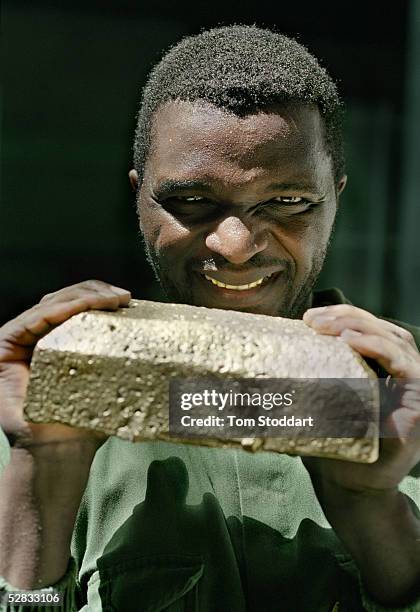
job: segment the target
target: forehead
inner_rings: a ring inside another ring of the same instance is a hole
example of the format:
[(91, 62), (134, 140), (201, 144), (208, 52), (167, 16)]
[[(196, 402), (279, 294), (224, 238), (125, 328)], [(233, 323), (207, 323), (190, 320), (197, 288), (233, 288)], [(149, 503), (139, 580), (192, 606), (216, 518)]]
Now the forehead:
[(147, 167), (151, 167), (157, 174), (173, 174), (177, 179), (181, 175), (185, 178), (200, 175), (207, 178), (220, 177), (223, 173), (230, 176), (247, 173), (254, 179), (265, 174), (275, 174), (292, 181), (295, 176), (301, 178), (303, 174), (311, 180), (317, 175), (331, 174), (331, 161), (325, 150), (322, 119), (316, 107), (301, 105), (287, 105), (240, 116), (204, 102), (173, 101), (162, 106), (155, 114), (151, 134), (151, 145)]

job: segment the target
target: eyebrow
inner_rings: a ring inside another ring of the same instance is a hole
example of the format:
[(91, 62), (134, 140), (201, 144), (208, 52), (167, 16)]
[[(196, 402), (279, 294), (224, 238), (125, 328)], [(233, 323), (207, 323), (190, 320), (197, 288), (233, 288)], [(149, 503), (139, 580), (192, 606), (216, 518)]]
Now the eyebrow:
[(273, 183), (267, 187), (266, 191), (279, 191), (298, 192), (302, 192), (314, 194), (319, 194), (321, 193), (320, 189), (316, 187), (316, 185), (312, 183), (296, 182), (284, 182), (282, 183)]
[[(158, 197), (164, 197), (175, 193), (184, 192), (213, 192), (212, 184), (207, 182), (198, 180), (189, 180), (165, 179), (159, 183), (152, 191)], [(266, 188), (266, 192), (278, 191), (289, 192), (302, 192), (320, 195), (321, 191), (313, 183), (297, 182), (284, 182), (280, 183), (275, 183), (271, 184)]]
[(154, 194), (159, 197), (170, 195), (174, 193), (189, 191), (194, 191), (209, 192), (213, 190), (210, 184), (202, 181), (194, 180), (188, 180), (166, 179), (159, 183), (153, 190)]

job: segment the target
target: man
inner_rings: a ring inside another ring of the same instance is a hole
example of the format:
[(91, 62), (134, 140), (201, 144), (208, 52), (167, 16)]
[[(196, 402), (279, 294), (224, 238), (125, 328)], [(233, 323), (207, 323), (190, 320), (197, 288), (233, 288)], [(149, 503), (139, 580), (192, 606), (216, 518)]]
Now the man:
[(85, 282), (45, 296), (39, 304), (2, 327), (0, 334), (0, 422), (11, 443), (11, 456), (1, 481), (0, 522), (0, 570), (5, 590), (53, 585), (65, 594), (65, 609), (142, 611), (299, 611), (420, 610), (420, 494), (415, 469), (420, 460), (420, 357), (413, 335), (420, 344), (420, 330), (378, 318), (349, 304), (338, 290), (312, 293), (325, 256), (345, 178), (341, 137), (341, 103), (332, 80), (311, 55), (293, 40), (257, 27), (235, 26), (215, 29), (181, 41), (155, 67), (145, 88), (136, 131), (134, 165), (129, 177), (137, 198), (140, 225), (148, 257), (170, 301), (302, 319), (320, 333), (338, 336), (392, 377), (406, 379), (406, 387), (387, 422), (396, 436), (382, 441), (380, 459), (370, 466), (330, 460), (306, 459), (268, 453), (253, 456), (234, 450), (209, 449), (162, 443), (133, 444), (60, 425), (27, 425), (21, 416), (31, 354), (37, 339), (74, 314), (92, 308), (115, 309), (129, 302), (129, 292), (96, 280)]

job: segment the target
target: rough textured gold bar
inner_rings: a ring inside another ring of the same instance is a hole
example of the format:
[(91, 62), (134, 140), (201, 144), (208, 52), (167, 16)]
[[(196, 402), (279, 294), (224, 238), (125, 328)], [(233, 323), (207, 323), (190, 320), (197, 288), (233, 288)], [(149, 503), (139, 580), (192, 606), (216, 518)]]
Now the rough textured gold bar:
[[(227, 378), (372, 378), (371, 396), (367, 398), (374, 423), (378, 423), (379, 401), (374, 374), (361, 357), (337, 338), (318, 334), (301, 321), (184, 305), (132, 300), (129, 306), (116, 312), (90, 311), (75, 316), (51, 332), (38, 343), (32, 360), (30, 381), (24, 410), (27, 419), (36, 423), (60, 422), (80, 427), (93, 429), (133, 441), (156, 439), (175, 441), (168, 433), (168, 390), (170, 377), (203, 377), (210, 375)], [(262, 450), (338, 458), (367, 463), (376, 460), (378, 453), (377, 429), (375, 425), (366, 438), (306, 438), (204, 439), (196, 438), (195, 444), (223, 447), (242, 447), (248, 450)], [(180, 443), (195, 443), (190, 439), (181, 438)]]

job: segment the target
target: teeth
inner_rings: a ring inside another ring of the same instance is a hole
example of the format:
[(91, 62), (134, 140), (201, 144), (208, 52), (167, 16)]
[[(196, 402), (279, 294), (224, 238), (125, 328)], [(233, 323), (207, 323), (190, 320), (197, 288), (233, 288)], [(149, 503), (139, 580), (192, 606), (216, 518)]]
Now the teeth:
[(269, 277), (263, 277), (256, 281), (248, 284), (240, 285), (232, 285), (223, 283), (212, 278), (206, 275), (204, 275), (206, 279), (213, 283), (215, 285), (219, 287), (234, 290), (241, 291), (253, 288), (261, 285), (264, 280)]

